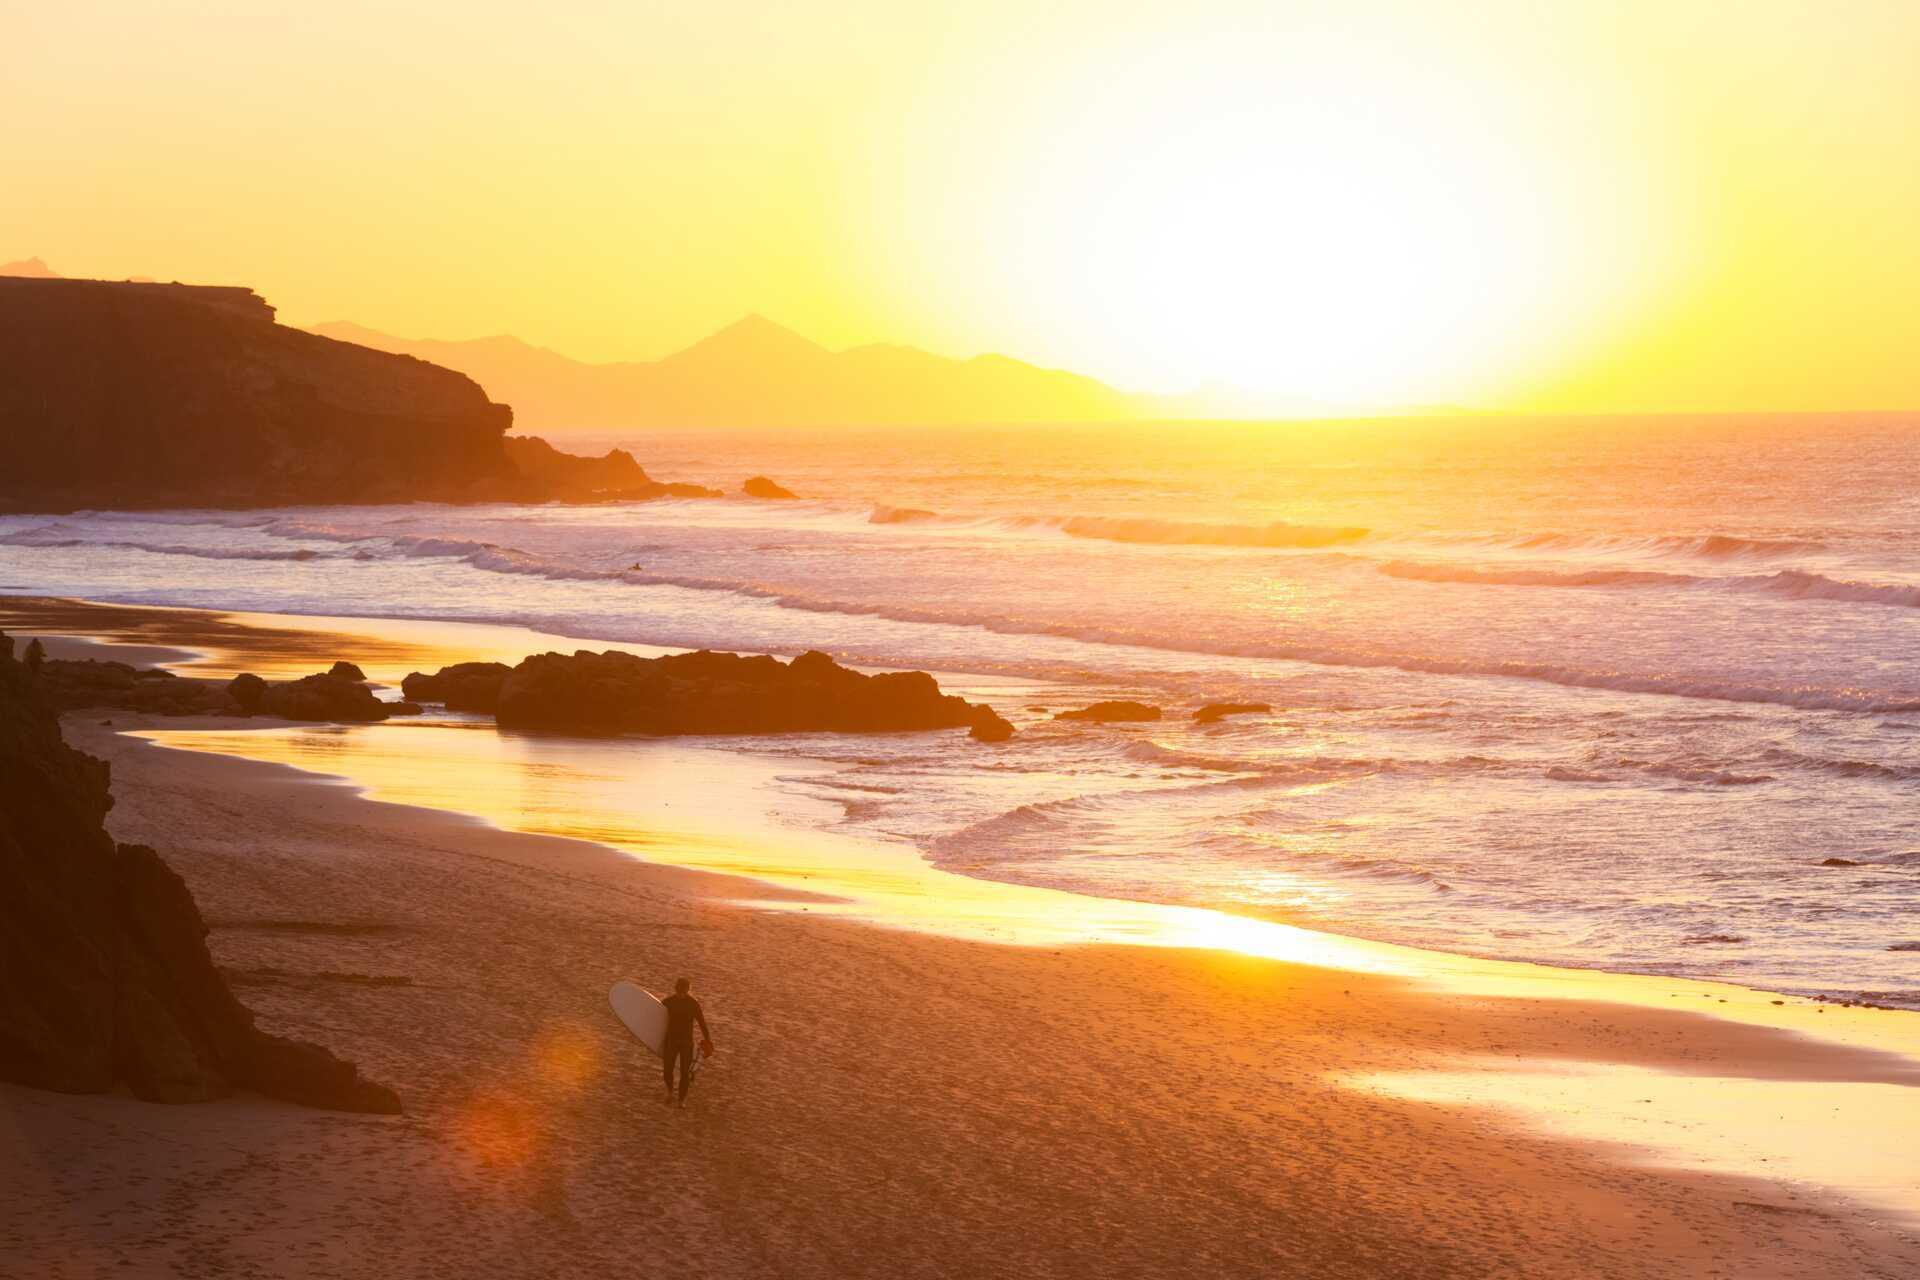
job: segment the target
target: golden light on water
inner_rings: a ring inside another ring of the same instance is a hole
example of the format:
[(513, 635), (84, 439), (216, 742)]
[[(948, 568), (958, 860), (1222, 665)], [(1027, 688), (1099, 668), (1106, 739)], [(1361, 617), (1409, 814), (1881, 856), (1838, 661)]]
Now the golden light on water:
[[(740, 892), (769, 909), (847, 916), (883, 926), (1024, 945), (1117, 943), (1230, 950), (1285, 961), (1366, 972), (1414, 972), (1393, 950), (1275, 922), (1208, 910), (1107, 899), (985, 880), (940, 870), (907, 847), (775, 822), (769, 809), (831, 815), (831, 806), (777, 792), (777, 779), (825, 768), (801, 761), (764, 759), (678, 743), (503, 734), (484, 727), (402, 722), (360, 727), (311, 726), (238, 731), (144, 730), (136, 735), (167, 747), (268, 761), (339, 776), (377, 799), (474, 815), (505, 829), (594, 841), (652, 861), (745, 877)], [(551, 1030), (535, 1057), (556, 1071), (581, 1070), (564, 1033)], [(755, 880), (804, 896), (759, 899)]]

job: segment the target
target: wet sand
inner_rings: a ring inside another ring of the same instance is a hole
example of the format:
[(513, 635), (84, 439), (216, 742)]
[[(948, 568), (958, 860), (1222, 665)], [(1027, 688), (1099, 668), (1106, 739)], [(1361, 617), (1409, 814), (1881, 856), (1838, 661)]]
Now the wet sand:
[[(1050, 938), (991, 943), (957, 928), (876, 919), (858, 878), (793, 864), (802, 837), (744, 803), (718, 828), (709, 812), (657, 826), (645, 861), (605, 843), (505, 830), (443, 811), (376, 800), (279, 764), (156, 746), (121, 730), (180, 724), (68, 717), (75, 743), (114, 762), (116, 835), (155, 843), (196, 891), (219, 959), (268, 1028), (324, 1041), (403, 1093), (410, 1114), (393, 1119), (328, 1115), (246, 1098), (191, 1108), (0, 1089), (0, 1275), (529, 1275), (676, 1272), (695, 1275), (1907, 1276), (1920, 1269), (1920, 1239), (1891, 1208), (1745, 1165), (1719, 1173), (1655, 1168), (1622, 1131), (1545, 1133), (1503, 1109), (1461, 1104), (1444, 1086), (1461, 1074), (1502, 1101), (1526, 1094), (1542, 1067), (1743, 1088), (1758, 1107), (1806, 1090), (1878, 1090), (1911, 1115), (1916, 1061), (1900, 1051), (1913, 1015), (1784, 1005), (1732, 988), (1430, 958), (1414, 972), (1400, 949), (1322, 950), (1303, 963), (1227, 949)], [(657, 1071), (604, 1010), (606, 984), (629, 974), (657, 991), (685, 971), (707, 1003), (720, 1051), (685, 1112), (663, 1106)], [(752, 765), (662, 743), (640, 785), (660, 795), (756, 794)], [(715, 849), (763, 872), (756, 880), (669, 865), (720, 866)], [(1587, 1110), (1579, 1084), (1546, 1110)], [(1340, 954), (1381, 956), (1370, 972), (1340, 965)], [(1652, 1090), (1656, 1111), (1692, 1096)]]

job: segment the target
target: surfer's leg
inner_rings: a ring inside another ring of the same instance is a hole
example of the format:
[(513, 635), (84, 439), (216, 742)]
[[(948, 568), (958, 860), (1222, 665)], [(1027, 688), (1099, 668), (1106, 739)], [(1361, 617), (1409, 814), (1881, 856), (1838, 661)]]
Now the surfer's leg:
[(692, 1072), (693, 1044), (689, 1041), (677, 1048), (676, 1055), (680, 1068), (680, 1079), (678, 1091), (679, 1100), (684, 1103), (691, 1082)]
[(665, 1047), (665, 1051), (662, 1055), (663, 1073), (665, 1085), (670, 1098), (674, 1094), (675, 1087), (674, 1066), (677, 1055), (674, 1047), (670, 1045)]

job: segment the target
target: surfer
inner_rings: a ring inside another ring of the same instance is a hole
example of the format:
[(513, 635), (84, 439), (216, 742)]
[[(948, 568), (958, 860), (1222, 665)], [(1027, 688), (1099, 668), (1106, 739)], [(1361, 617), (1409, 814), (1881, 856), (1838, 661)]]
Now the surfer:
[(676, 1062), (680, 1070), (677, 1094), (679, 1104), (684, 1106), (693, 1071), (694, 1055), (693, 1028), (697, 1024), (701, 1033), (703, 1051), (711, 1053), (711, 1036), (700, 1003), (690, 995), (690, 980), (683, 977), (676, 981), (674, 994), (662, 1001), (668, 1017), (662, 1052), (663, 1070), (669, 1101), (673, 1101), (676, 1095), (675, 1074)]

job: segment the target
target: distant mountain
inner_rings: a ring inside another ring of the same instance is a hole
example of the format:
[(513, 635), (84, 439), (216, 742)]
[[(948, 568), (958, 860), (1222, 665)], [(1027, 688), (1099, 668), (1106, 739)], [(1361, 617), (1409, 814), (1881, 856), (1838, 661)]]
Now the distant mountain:
[(0, 277), (9, 277), (51, 279), (63, 278), (38, 257), (31, 257), (0, 265)]
[(408, 340), (344, 322), (315, 325), (311, 331), (330, 338), (421, 358), (465, 373), (480, 383), (492, 398), (511, 405), (521, 430), (608, 429), (669, 426), (929, 425), (957, 423), (1045, 423), (1140, 420), (1166, 416), (1167, 401), (1124, 393), (1086, 376), (1042, 368), (996, 354), (956, 360), (901, 345), (868, 345), (834, 352), (761, 316), (751, 315), (658, 362), (585, 363), (507, 336), (461, 341)]

